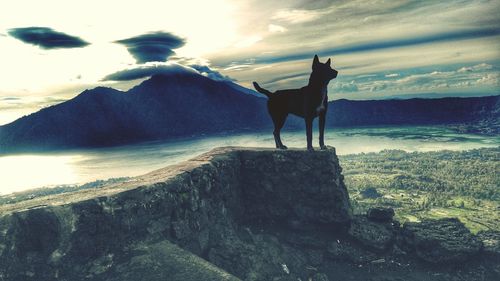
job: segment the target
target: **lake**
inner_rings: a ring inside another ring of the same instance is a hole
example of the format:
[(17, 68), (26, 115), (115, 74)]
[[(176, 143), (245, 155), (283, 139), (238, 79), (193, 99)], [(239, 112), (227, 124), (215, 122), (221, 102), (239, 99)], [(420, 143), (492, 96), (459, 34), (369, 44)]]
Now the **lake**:
[[(219, 135), (215, 136), (177, 139), (164, 142), (155, 142), (109, 148), (103, 148), (87, 150), (74, 150), (61, 152), (20, 154), (0, 156), (0, 195), (33, 188), (66, 184), (80, 184), (102, 179), (137, 176), (159, 168), (185, 160), (220, 146), (275, 147), (271, 132), (256, 133)], [(358, 128), (341, 128), (327, 131), (325, 138), (325, 144), (336, 147), (338, 155), (372, 152), (376, 152), (386, 149), (399, 149), (407, 151), (465, 150), (486, 147), (496, 147), (500, 145), (500, 136), (486, 136), (457, 133), (449, 128), (437, 126), (427, 127), (420, 126), (416, 127), (380, 127)], [(282, 133), (282, 141), (289, 147), (306, 148), (305, 132), (300, 131)], [(314, 133), (314, 144), (317, 148), (317, 132)]]

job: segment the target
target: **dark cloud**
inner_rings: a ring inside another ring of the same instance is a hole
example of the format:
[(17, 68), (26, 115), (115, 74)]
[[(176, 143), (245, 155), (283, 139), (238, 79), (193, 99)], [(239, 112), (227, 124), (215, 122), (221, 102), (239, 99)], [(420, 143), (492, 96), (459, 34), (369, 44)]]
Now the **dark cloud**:
[(45, 49), (70, 48), (75, 48), (84, 47), (90, 44), (78, 37), (72, 36), (61, 32), (55, 31), (53, 29), (45, 27), (26, 27), (24, 28), (14, 28), (9, 30), (8, 34), (13, 37), (26, 43), (35, 45)]
[[(258, 64), (275, 63), (300, 60), (308, 59), (312, 58), (315, 54), (322, 57), (332, 56), (337, 55), (379, 50), (393, 48), (404, 47), (443, 42), (449, 42), (472, 39), (491, 37), (500, 35), (500, 29), (486, 28), (481, 29), (456, 31), (419, 36), (415, 37), (391, 40), (379, 41), (367, 43), (336, 47), (315, 51), (278, 56), (264, 56), (253, 58), (254, 63)], [(231, 61), (232, 64), (244, 63), (248, 61), (248, 59), (240, 61)]]
[(156, 62), (163, 62), (174, 53), (172, 49), (175, 49), (181, 47), (185, 44), (185, 40), (173, 34), (165, 32), (156, 32), (116, 41), (114, 42), (125, 45), (132, 56), (136, 59), (137, 63)]
[(1, 100), (6, 101), (14, 101), (21, 100), (21, 98), (17, 97), (3, 97), (5, 98), (1, 98)]
[(145, 65), (134, 68), (119, 71), (108, 75), (101, 80), (104, 81), (127, 81), (139, 79), (149, 77), (158, 74), (192, 73), (199, 74), (216, 81), (225, 81), (232, 82), (236, 81), (236, 80), (224, 75), (217, 71), (213, 70), (207, 66), (203, 65), (194, 64), (187, 66), (182, 65), (177, 63), (166, 63), (168, 64), (150, 65)]
[(301, 77), (304, 77), (305, 79), (309, 76), (310, 72), (302, 72), (300, 73), (296, 73), (288, 75), (282, 76), (277, 77), (270, 80), (268, 80), (262, 83), (262, 85), (272, 84), (278, 82), (285, 80)]
[(152, 76), (156, 74), (161, 74), (184, 73), (199, 73), (195, 70), (178, 64), (169, 64), (167, 65), (148, 65), (130, 69), (122, 70), (108, 75), (101, 80), (106, 81), (128, 81)]

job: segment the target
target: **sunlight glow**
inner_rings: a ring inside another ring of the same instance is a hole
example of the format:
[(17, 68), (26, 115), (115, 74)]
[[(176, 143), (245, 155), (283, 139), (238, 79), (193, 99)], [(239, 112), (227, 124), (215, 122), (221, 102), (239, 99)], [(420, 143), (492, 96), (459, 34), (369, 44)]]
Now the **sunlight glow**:
[(75, 156), (31, 155), (14, 155), (10, 156), (4, 156), (0, 157), (0, 165), (1, 177), (0, 194), (5, 194), (25, 189), (44, 186), (48, 186), (56, 184), (72, 184), (78, 182), (78, 178), (75, 173), (74, 168), (71, 164), (75, 161)]

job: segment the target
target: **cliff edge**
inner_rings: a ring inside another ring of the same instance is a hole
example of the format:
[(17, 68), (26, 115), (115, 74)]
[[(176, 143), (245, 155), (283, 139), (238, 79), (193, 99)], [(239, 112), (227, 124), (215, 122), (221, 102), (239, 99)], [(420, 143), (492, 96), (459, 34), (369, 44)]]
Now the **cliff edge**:
[[(351, 217), (348, 194), (344, 184), (335, 150), (308, 153), (300, 150), (280, 151), (270, 149), (230, 148), (217, 149), (181, 164), (161, 169), (128, 182), (99, 189), (51, 196), (0, 207), (0, 280), (163, 280), (168, 275), (170, 280), (236, 280), (235, 275), (244, 279), (263, 280), (270, 276), (283, 273), (282, 264), (288, 263), (277, 248), (271, 257), (260, 257), (268, 244), (264, 241), (256, 241), (260, 246), (251, 243), (253, 231), (260, 232), (259, 226), (292, 228), (313, 231), (320, 228), (341, 229), (348, 225)], [(253, 262), (259, 257), (260, 264)]]
[(272, 149), (226, 147), (217, 149), (180, 164), (167, 167), (125, 182), (95, 189), (38, 198), (0, 207), (0, 280), (184, 280), (311, 280), (315, 281), (338, 280), (496, 280), (500, 273), (497, 233), (489, 233), (483, 237), (473, 235), (456, 218), (401, 225), (393, 217), (393, 209), (373, 208), (365, 215), (353, 215), (335, 149), (311, 152), (300, 150), (279, 151)]

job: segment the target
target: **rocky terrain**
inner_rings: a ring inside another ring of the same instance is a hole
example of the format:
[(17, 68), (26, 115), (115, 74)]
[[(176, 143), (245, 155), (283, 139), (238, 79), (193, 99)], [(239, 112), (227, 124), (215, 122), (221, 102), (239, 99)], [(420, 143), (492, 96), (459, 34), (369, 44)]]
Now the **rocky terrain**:
[(146, 175), (100, 188), (36, 198), (12, 204), (0, 205), (0, 280), (274, 280), (322, 280), (500, 280), (500, 234), (493, 231), (473, 235), (459, 220), (453, 218), (400, 224), (394, 220), (394, 210), (387, 208), (372, 208), (365, 214), (353, 215), (339, 162), (334, 149), (312, 152), (300, 150), (276, 151), (271, 149), (229, 148), (218, 149), (178, 165), (166, 167)]

